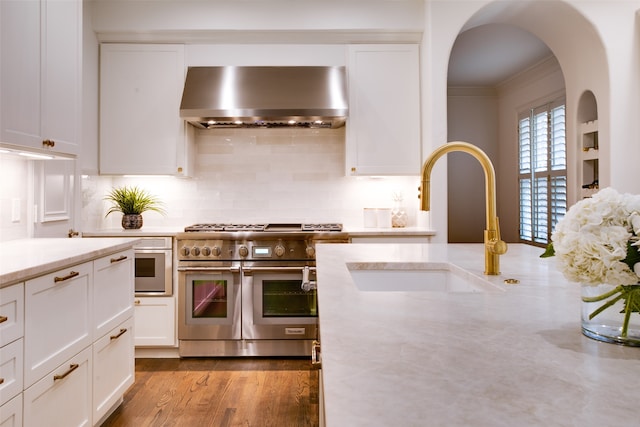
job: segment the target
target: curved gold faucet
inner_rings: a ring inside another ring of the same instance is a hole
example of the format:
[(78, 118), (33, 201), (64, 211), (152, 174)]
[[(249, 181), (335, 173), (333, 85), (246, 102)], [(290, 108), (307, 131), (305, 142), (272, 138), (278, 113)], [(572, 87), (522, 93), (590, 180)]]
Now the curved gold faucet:
[(507, 244), (500, 237), (499, 223), (496, 211), (496, 197), (495, 170), (489, 158), (486, 153), (474, 145), (465, 142), (457, 141), (445, 144), (434, 150), (426, 160), (422, 168), (421, 199), (421, 210), (430, 211), (430, 177), (432, 169), (437, 160), (444, 155), (450, 152), (458, 151), (467, 153), (471, 155), (479, 161), (484, 171), (485, 177), (486, 223), (486, 228), (484, 232), (485, 260), (485, 275), (497, 275), (500, 273), (499, 260), (499, 255), (506, 253), (507, 249)]

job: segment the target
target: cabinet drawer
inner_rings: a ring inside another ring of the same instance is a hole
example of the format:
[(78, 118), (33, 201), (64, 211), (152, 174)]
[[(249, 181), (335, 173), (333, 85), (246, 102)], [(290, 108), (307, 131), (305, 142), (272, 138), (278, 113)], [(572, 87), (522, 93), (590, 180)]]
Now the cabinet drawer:
[(0, 289), (0, 347), (5, 345), (23, 336), (24, 330), (24, 284), (20, 283), (4, 288)]
[(22, 427), (23, 425), (22, 419), (23, 411), (23, 396), (24, 395), (20, 394), (14, 398), (0, 407), (0, 427)]
[(134, 283), (134, 250), (127, 250), (94, 261), (93, 313), (94, 319), (94, 339), (98, 339), (117, 326), (123, 321), (133, 315)]
[(23, 340), (19, 339), (5, 346), (0, 348), (0, 406), (12, 398), (21, 392), (23, 388)]
[(102, 418), (134, 382), (135, 368), (133, 318), (130, 317), (93, 344), (93, 419), (95, 423)]
[(64, 362), (53, 371), (48, 373), (40, 380), (24, 391), (24, 426), (32, 426), (62, 427), (77, 426), (91, 426), (91, 411), (90, 413), (92, 395), (91, 356), (91, 346)]
[(39, 277), (25, 283), (25, 351), (24, 379), (27, 388), (65, 361), (92, 343), (92, 319), (90, 310), (92, 298), (92, 263), (88, 262), (64, 270)]

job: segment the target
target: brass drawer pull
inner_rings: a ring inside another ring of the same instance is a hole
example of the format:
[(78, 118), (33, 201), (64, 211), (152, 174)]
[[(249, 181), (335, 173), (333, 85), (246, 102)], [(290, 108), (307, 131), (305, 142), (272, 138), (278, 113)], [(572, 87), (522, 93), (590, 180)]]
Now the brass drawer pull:
[(122, 261), (128, 258), (127, 257), (123, 255), (118, 258), (111, 258), (110, 261), (112, 263), (114, 263)]
[(110, 340), (114, 340), (117, 339), (125, 333), (127, 332), (127, 329), (122, 327), (117, 335), (110, 336)]
[(67, 276), (61, 277), (54, 277), (54, 282), (56, 283), (60, 282), (65, 281), (74, 277), (79, 276), (80, 273), (79, 272), (71, 271)]
[(8, 319), (8, 317), (4, 316), (0, 316), (0, 323), (3, 323), (7, 321)]
[(71, 364), (69, 368), (65, 373), (61, 374), (54, 375), (53, 380), (54, 378), (54, 381), (63, 379), (79, 367), (79, 364)]
[(4, 382), (4, 378), (0, 378), (0, 384), (3, 384)]
[(55, 141), (48, 139), (46, 139), (42, 141), (42, 145), (46, 147), (54, 147), (55, 145)]

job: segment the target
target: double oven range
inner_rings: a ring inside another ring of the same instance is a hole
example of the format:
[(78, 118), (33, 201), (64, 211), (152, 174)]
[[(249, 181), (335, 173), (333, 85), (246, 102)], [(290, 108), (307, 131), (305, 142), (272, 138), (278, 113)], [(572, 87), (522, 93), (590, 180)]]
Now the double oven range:
[(346, 243), (350, 240), (339, 224), (198, 224), (184, 228), (185, 232), (177, 234), (178, 308), (178, 325), (179, 353), (181, 357), (234, 356), (310, 356), (313, 339), (317, 339), (317, 316), (315, 245), (319, 243)]

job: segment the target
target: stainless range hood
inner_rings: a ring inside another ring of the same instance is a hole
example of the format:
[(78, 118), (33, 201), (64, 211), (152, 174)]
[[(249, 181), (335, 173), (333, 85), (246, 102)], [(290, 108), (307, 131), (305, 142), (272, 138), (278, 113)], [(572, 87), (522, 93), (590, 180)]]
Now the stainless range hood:
[(245, 66), (226, 66), (222, 67), (189, 67), (186, 78), (180, 110), (180, 116), (196, 127), (207, 129), (234, 127), (252, 127), (259, 128), (282, 127), (334, 128), (344, 126), (348, 110), (347, 103), (345, 68), (336, 66), (303, 66), (271, 67)]

